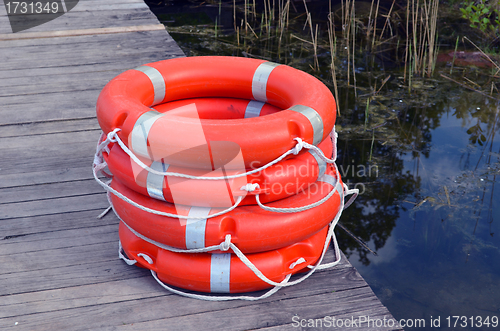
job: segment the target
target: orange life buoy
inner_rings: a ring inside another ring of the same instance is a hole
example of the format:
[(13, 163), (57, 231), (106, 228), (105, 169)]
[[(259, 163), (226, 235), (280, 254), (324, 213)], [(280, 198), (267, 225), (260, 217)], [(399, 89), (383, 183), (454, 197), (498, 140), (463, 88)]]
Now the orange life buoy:
[[(245, 265), (234, 253), (176, 253), (158, 247), (138, 237), (120, 221), (119, 234), (122, 247), (128, 258), (136, 260), (139, 266), (155, 271), (159, 279), (167, 284), (194, 291), (214, 293), (237, 293), (255, 291), (265, 289), (272, 286), (257, 277), (254, 272)], [(287, 275), (300, 272), (309, 265), (313, 265), (320, 259), (329, 228), (325, 227), (315, 235), (286, 247), (276, 250), (250, 254), (246, 256), (266, 277), (275, 282), (282, 282)]]
[[(285, 198), (307, 188), (311, 184), (324, 174), (326, 170), (326, 164), (315, 152), (311, 151), (285, 160), (262, 171), (242, 177), (217, 180), (188, 179), (168, 176), (163, 176), (148, 172), (137, 165), (130, 158), (117, 144), (112, 144), (108, 152), (104, 151), (103, 156), (112, 174), (124, 184), (135, 191), (148, 196), (173, 203), (192, 206), (209, 207), (228, 207), (234, 204), (238, 197), (244, 198), (239, 205), (255, 204), (255, 194), (260, 194), (260, 201), (266, 203)], [(258, 103), (247, 100), (226, 98), (203, 98), (197, 99), (181, 100), (160, 105), (155, 108), (161, 112), (176, 111), (179, 116), (183, 116), (182, 110), (185, 105), (195, 104), (200, 117), (237, 118), (244, 118), (250, 111), (252, 116), (258, 116), (256, 109), (262, 111), (263, 115), (280, 111), (276, 108), (262, 103)], [(194, 176), (213, 176), (214, 174), (205, 170), (172, 166), (161, 162), (143, 159), (144, 163), (158, 171), (188, 174)], [(330, 139), (326, 139), (318, 145), (327, 158), (332, 156), (332, 143)], [(259, 184), (260, 189), (251, 193), (240, 189), (248, 183)], [(229, 170), (223, 174), (228, 176), (243, 172), (245, 170), (237, 172)], [(222, 170), (216, 171), (222, 176)]]
[[(135, 154), (157, 161), (162, 159), (169, 164), (185, 167), (212, 169), (214, 164), (225, 165), (234, 158), (235, 150), (241, 153), (245, 167), (264, 165), (275, 159), (296, 145), (294, 138), (300, 138), (306, 142), (317, 145), (327, 137), (334, 126), (336, 106), (335, 101), (329, 89), (317, 79), (306, 73), (288, 66), (255, 59), (232, 57), (188, 57), (167, 60), (148, 64), (122, 73), (109, 82), (100, 93), (96, 108), (99, 123), (105, 134), (120, 128), (118, 136)], [(266, 116), (243, 119), (203, 119), (163, 114), (149, 108), (162, 103), (200, 97), (228, 97), (265, 102), (284, 110)]]
[(217, 213), (221, 209), (202, 207), (194, 207), (172, 204), (145, 196), (130, 189), (115, 178), (110, 187), (133, 201), (147, 208), (173, 214), (187, 216), (187, 219), (169, 217), (150, 213), (132, 205), (113, 194), (110, 198), (116, 214), (135, 231), (157, 242), (173, 247), (185, 249), (203, 248), (219, 244), (225, 240), (225, 236), (230, 234), (233, 242), (243, 253), (250, 253), (271, 250), (280, 248), (302, 240), (316, 233), (329, 224), (338, 212), (340, 207), (340, 197), (339, 192), (343, 192), (342, 182), (332, 165), (328, 165), (326, 173), (307, 189), (289, 197), (267, 204), (268, 207), (281, 208), (302, 207), (318, 201), (328, 196), (332, 190), (336, 189), (333, 195), (320, 205), (310, 209), (292, 213), (284, 213), (267, 211), (256, 205), (240, 206), (222, 215), (212, 217), (208, 216)]

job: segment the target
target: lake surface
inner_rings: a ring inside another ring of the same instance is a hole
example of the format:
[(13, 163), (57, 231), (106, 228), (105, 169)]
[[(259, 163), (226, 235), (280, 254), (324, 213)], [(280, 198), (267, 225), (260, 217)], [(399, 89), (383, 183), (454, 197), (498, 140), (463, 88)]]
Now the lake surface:
[[(355, 96), (352, 86), (347, 86), (344, 76), (339, 78), (338, 103), (341, 115), (337, 117), (338, 145), (338, 163), (344, 182), (361, 190), (361, 194), (340, 219), (343, 226), (366, 243), (377, 255), (371, 253), (340, 228), (336, 231), (340, 240), (340, 246), (383, 303), (397, 319), (425, 319), (426, 329), (430, 329), (430, 319), (440, 318), (442, 329), (453, 329), (455, 318), (449, 316), (465, 316), (455, 329), (494, 329), (500, 315), (500, 107), (499, 96), (500, 78), (494, 69), (479, 69), (473, 66), (456, 66), (452, 76), (449, 65), (439, 63), (431, 78), (413, 78), (411, 91), (401, 68), (380, 62), (375, 75), (361, 59), (356, 67), (358, 88)], [(158, 10), (160, 19), (166, 22), (167, 29), (188, 55), (227, 55), (246, 56), (250, 53), (265, 57), (275, 55), (271, 60), (288, 64), (313, 74), (326, 82), (331, 80), (325, 60), (330, 58), (329, 50), (320, 49), (320, 70), (311, 70), (311, 51), (296, 48), (289, 49), (285, 57), (262, 47), (253, 49), (243, 41), (237, 48), (235, 39), (223, 39), (222, 27), (214, 31), (214, 17), (232, 26), (231, 10), (213, 5), (206, 10), (172, 1), (172, 8)], [(470, 79), (482, 93), (467, 89), (441, 75), (461, 80)], [(483, 90), (489, 83), (492, 87), (489, 98)]]

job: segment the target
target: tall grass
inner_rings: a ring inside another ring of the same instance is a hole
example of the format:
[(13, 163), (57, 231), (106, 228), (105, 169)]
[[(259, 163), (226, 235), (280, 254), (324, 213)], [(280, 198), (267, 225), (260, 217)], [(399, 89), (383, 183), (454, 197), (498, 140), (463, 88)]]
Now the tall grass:
[[(382, 6), (380, 0), (371, 0), (367, 22), (357, 15), (357, 0), (341, 0), (339, 9), (334, 12), (330, 0), (328, 19), (325, 27), (318, 22), (314, 22), (306, 0), (302, 0), (303, 8), (297, 9), (291, 0), (244, 0), (242, 22), (239, 28), (235, 22), (235, 29), (238, 35), (245, 29), (245, 41), (252, 36), (257, 39), (273, 42), (277, 49), (277, 57), (281, 60), (285, 44), (289, 45), (292, 39), (304, 43), (303, 47), (313, 51), (310, 66), (315, 72), (320, 68), (319, 53), (320, 48), (327, 49), (330, 54), (330, 70), (335, 94), (338, 100), (338, 82), (339, 74), (345, 78), (348, 87), (353, 87), (356, 96), (357, 92), (356, 62), (360, 55), (367, 54), (371, 56), (370, 60), (373, 67), (376, 55), (390, 50), (397, 60), (401, 59), (404, 69), (403, 76), (411, 92), (412, 76), (432, 76), (435, 66), (438, 48), (437, 37), (437, 27), (439, 0), (406, 0), (406, 8), (398, 6), (395, 0), (391, 1), (389, 8)], [(304, 34), (300, 35), (289, 29), (290, 21), (296, 26), (302, 21)], [(345, 60), (345, 66), (339, 72), (337, 60), (341, 57)], [(233, 0), (233, 18), (237, 20), (236, 0)], [(327, 31), (328, 40), (321, 40), (321, 31)], [(291, 15), (291, 7), (294, 7), (295, 15)]]

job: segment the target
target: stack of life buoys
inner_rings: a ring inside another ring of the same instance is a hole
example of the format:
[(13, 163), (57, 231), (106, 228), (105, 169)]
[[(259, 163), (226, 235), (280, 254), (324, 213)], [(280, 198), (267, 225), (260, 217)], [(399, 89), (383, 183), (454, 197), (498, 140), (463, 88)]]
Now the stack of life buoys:
[[(330, 267), (339, 262), (340, 255), (333, 231), (343, 208), (351, 203), (344, 204), (344, 196), (357, 191), (348, 189), (342, 182), (335, 163), (336, 137), (334, 130), (336, 106), (333, 96), (327, 87), (311, 75), (285, 65), (255, 59), (213, 56), (170, 59), (141, 66), (118, 75), (105, 86), (97, 101), (97, 117), (103, 133), (98, 144), (93, 167), (95, 179), (107, 190), (110, 203), (119, 219), (120, 257), (128, 263), (148, 269), (162, 286), (176, 293), (208, 300), (244, 299), (253, 300), (270, 295), (280, 288), (298, 283), (318, 269)], [(213, 297), (184, 291), (219, 293), (236, 293), (256, 291), (272, 287), (270, 291), (260, 297), (246, 296)], [(332, 237), (337, 261), (320, 264)], [(291, 276), (298, 273), (303, 276), (292, 281)], [(113, 179), (107, 182), (102, 181), (103, 175)]]

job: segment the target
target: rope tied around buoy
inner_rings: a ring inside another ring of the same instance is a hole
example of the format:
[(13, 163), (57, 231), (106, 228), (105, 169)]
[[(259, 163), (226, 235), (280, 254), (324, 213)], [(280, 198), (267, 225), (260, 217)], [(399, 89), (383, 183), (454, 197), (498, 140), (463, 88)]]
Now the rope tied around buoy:
[[(225, 240), (218, 245), (203, 248), (191, 249), (178, 249), (155, 241), (137, 232), (116, 215), (121, 221), (134, 235), (159, 248), (168, 250), (177, 253), (200, 253), (220, 250), (225, 251), (231, 250), (243, 263), (247, 267), (261, 280), (274, 287), (264, 294), (258, 297), (244, 296), (203, 295), (185, 292), (171, 287), (160, 280), (154, 270), (150, 270), (156, 281), (164, 288), (172, 292), (186, 297), (210, 301), (244, 300), (253, 301), (262, 299), (271, 295), (282, 288), (295, 285), (307, 279), (317, 270), (321, 270), (333, 267), (339, 263), (341, 259), (340, 251), (334, 231), (334, 229), (344, 209), (344, 199), (346, 195), (357, 194), (357, 189), (348, 190), (345, 184), (341, 194), (341, 205), (336, 215), (329, 225), (328, 231), (320, 258), (314, 266), (308, 265), (309, 271), (303, 276), (295, 280), (290, 281), (292, 274), (288, 274), (283, 281), (279, 282), (273, 281), (264, 275), (235, 244), (231, 242), (231, 234), (226, 235)], [(322, 264), (331, 239), (335, 254), (335, 260), (329, 263)], [(119, 258), (125, 261), (128, 265), (132, 265), (138, 262), (127, 258), (123, 253), (121, 242), (119, 242)], [(299, 256), (296, 261), (289, 266), (289, 269), (293, 269), (298, 265), (307, 261), (304, 258)], [(148, 262), (153, 261), (151, 257), (145, 258), (143, 253), (138, 253)]]
[(117, 128), (107, 134), (105, 139), (98, 147), (96, 153), (102, 153), (102, 150), (110, 143), (117, 143), (124, 152), (138, 165), (145, 170), (156, 175), (165, 176), (177, 177), (196, 180), (222, 180), (239, 178), (258, 173), (276, 164), (291, 154), (296, 155), (304, 148), (313, 150), (324, 162), (331, 164), (335, 164), (336, 158), (336, 146), (334, 143), (334, 151), (332, 159), (327, 158), (321, 150), (321, 149), (316, 146), (303, 141), (301, 138), (293, 138), (297, 143), (294, 147), (287, 151), (277, 158), (263, 166), (243, 173), (225, 176), (195, 176), (181, 173), (165, 171), (159, 171), (150, 167), (143, 162), (126, 146), (117, 134), (121, 130)]
[[(241, 177), (262, 171), (279, 162), (289, 155), (297, 153), (304, 148), (311, 149), (322, 159), (326, 162), (334, 165), (336, 174), (339, 177), (339, 172), (335, 160), (335, 149), (332, 159), (327, 158), (319, 148), (303, 141), (299, 138), (294, 138), (297, 142), (296, 146), (286, 152), (281, 156), (267, 164), (261, 167), (241, 174), (226, 176), (213, 177), (195, 176), (167, 171), (163, 172), (152, 169), (136, 157), (132, 152), (121, 140), (117, 133), (121, 130), (117, 128), (107, 134), (102, 134), (100, 140), (106, 135), (106, 139), (97, 145), (96, 154), (94, 157), (93, 174), (96, 181), (107, 191), (135, 207), (147, 212), (157, 215), (183, 219), (202, 219), (211, 218), (223, 215), (233, 210), (238, 207), (243, 199), (242, 195), (237, 198), (232, 206), (219, 212), (206, 216), (193, 216), (173, 214), (145, 207), (112, 188), (109, 184), (102, 181), (98, 176), (99, 171), (107, 177), (111, 176), (103, 171), (107, 165), (101, 153), (108, 147), (109, 143), (117, 143), (131, 158), (138, 165), (147, 171), (162, 176), (170, 176), (191, 179), (218, 180), (222, 180)], [(261, 203), (259, 194), (255, 195), (256, 201), (259, 207), (267, 211), (281, 213), (294, 213), (304, 211), (318, 206), (329, 200), (338, 190), (335, 184), (332, 190), (324, 197), (318, 201), (305, 206), (289, 208), (278, 208), (266, 206)], [(248, 183), (240, 189), (248, 192), (252, 192), (261, 187), (257, 184)], [(357, 195), (357, 189), (354, 197), (349, 200), (348, 205), (350, 205)]]
[[(344, 209), (351, 204), (360, 191), (356, 189), (348, 189), (346, 184), (342, 184), (337, 180), (332, 186), (334, 187), (327, 195), (318, 201), (306, 206), (290, 208), (276, 208), (263, 205), (259, 198), (259, 194), (256, 194), (256, 201), (259, 207), (267, 211), (283, 213), (291, 213), (300, 212), (320, 205), (329, 199), (338, 191), (340, 198), (340, 207), (334, 218), (329, 225), (328, 232), (321, 255), (316, 264), (307, 266), (310, 270), (303, 276), (291, 282), (292, 273), (286, 275), (285, 279), (280, 282), (273, 281), (264, 275), (231, 240), (231, 235), (227, 234), (220, 244), (207, 247), (191, 249), (180, 249), (157, 242), (141, 234), (128, 225), (117, 215), (125, 226), (135, 235), (141, 239), (159, 248), (178, 253), (206, 253), (216, 251), (226, 252), (230, 250), (261, 280), (274, 287), (259, 297), (245, 296), (213, 296), (188, 293), (168, 286), (159, 279), (155, 271), (151, 270), (152, 275), (161, 286), (174, 293), (188, 297), (211, 301), (244, 300), (256, 301), (267, 297), (284, 287), (295, 285), (310, 277), (315, 271), (330, 268), (338, 264), (341, 258), (337, 240), (334, 233), (334, 229)], [(297, 143), (294, 147), (286, 152), (276, 159), (261, 167), (244, 173), (230, 176), (210, 177), (193, 176), (174, 172), (163, 172), (152, 169), (136, 157), (121, 140), (117, 134), (121, 129), (115, 129), (106, 135), (102, 134), (100, 141), (104, 136), (107, 138), (97, 145), (93, 166), (93, 173), (96, 180), (107, 192), (111, 210), (113, 206), (109, 198), (109, 194), (113, 194), (119, 198), (144, 211), (154, 214), (181, 219), (197, 219), (198, 217), (180, 215), (163, 212), (145, 207), (132, 200), (109, 186), (111, 182), (104, 183), (97, 174), (101, 173), (106, 177), (112, 177), (104, 171), (107, 165), (102, 154), (103, 150), (109, 152), (109, 143), (116, 143), (129, 155), (132, 160), (142, 168), (157, 175), (178, 177), (190, 179), (219, 180), (242, 177), (262, 171), (279, 162), (291, 154), (296, 155), (305, 148), (311, 149), (323, 160), (327, 163), (333, 164), (338, 177), (339, 173), (336, 163), (336, 139), (337, 135), (333, 130), (330, 136), (334, 143), (334, 155), (332, 159), (327, 158), (319, 148), (305, 142), (299, 138), (294, 139)], [(328, 248), (331, 239), (335, 253), (335, 260), (329, 263), (323, 263), (323, 259)], [(233, 210), (240, 204), (242, 197), (238, 197), (233, 206), (212, 215), (200, 217), (200, 219), (220, 216)], [(119, 241), (119, 258), (123, 260), (129, 265), (137, 264), (138, 260), (132, 260), (126, 257)], [(260, 188), (259, 184), (249, 183), (241, 187), (242, 191), (252, 192)], [(154, 265), (154, 259), (145, 253), (136, 254), (150, 265)], [(306, 262), (304, 258), (299, 256), (289, 267), (291, 271), (297, 266)], [(344, 200), (346, 195), (353, 195), (346, 204)], [(100, 215), (102, 217), (109, 209)]]

